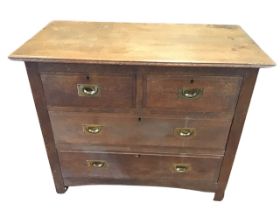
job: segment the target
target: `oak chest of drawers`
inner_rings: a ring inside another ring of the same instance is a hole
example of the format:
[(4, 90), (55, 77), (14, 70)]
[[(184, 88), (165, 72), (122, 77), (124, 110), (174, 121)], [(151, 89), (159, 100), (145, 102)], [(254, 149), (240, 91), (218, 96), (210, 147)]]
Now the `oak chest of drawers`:
[(69, 186), (88, 184), (128, 184), (165, 186), (215, 192), (215, 200), (222, 200), (232, 166), (259, 68), (274, 65), (273, 61), (253, 42), (239, 26), (223, 25), (194, 25), (103, 23), (56, 21), (51, 23), (12, 54), (9, 58), (25, 61), (36, 107), (57, 192), (62, 194)]

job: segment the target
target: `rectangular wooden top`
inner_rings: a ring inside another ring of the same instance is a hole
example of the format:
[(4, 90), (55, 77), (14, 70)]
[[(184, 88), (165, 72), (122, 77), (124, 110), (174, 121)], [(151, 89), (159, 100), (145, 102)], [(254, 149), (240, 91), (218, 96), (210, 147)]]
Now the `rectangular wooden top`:
[(12, 59), (28, 61), (91, 63), (126, 64), (162, 65), (177, 66), (218, 66), (241, 67), (262, 67), (273, 66), (274, 63), (238, 25), (198, 25), (176, 24), (111, 23), (101, 22), (83, 22), (61, 21), (54, 21), (49, 24), (42, 30), (8, 57)]

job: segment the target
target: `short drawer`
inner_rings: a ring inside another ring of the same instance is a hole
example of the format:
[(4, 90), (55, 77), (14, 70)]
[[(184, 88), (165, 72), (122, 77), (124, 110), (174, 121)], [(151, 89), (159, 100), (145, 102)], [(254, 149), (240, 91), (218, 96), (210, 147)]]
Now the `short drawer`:
[(66, 112), (50, 111), (49, 113), (56, 143), (59, 144), (73, 144), (73, 146), (82, 144), (86, 145), (121, 146), (129, 147), (138, 146), (152, 146), (156, 148), (163, 147), (193, 148), (198, 149), (218, 150), (222, 152), (224, 151), (231, 122), (231, 119), (201, 119), (185, 118), (181, 119), (163, 118), (151, 118), (147, 117), (139, 118), (131, 116), (129, 117), (125, 117), (115, 114), (107, 115), (97, 114), (86, 112)]
[(144, 108), (157, 110), (172, 110), (183, 113), (192, 112), (224, 112), (233, 113), (239, 92), (241, 82), (243, 78), (236, 76), (229, 77), (227, 76), (213, 76), (173, 75), (148, 74), (145, 77), (146, 82), (144, 94)]
[(41, 73), (42, 82), (47, 103), (49, 106), (88, 107), (92, 109), (127, 109), (135, 107), (135, 75), (129, 71), (124, 74), (114, 74), (97, 72), (93, 73)]
[(60, 159), (63, 177), (66, 178), (92, 178), (90, 177), (106, 179), (124, 179), (131, 180), (129, 179), (149, 180), (164, 179), (162, 180), (199, 181), (203, 181), (216, 182), (218, 177), (221, 162), (221, 158), (212, 156), (208, 157), (192, 156), (163, 156), (140, 154), (115, 154), (111, 153), (79, 152), (59, 152)]

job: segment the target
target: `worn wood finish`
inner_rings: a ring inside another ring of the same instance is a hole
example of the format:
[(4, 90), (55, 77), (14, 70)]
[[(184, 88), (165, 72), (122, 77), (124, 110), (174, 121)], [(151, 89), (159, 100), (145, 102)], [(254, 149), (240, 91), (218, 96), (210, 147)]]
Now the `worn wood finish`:
[(272, 61), (239, 26), (231, 25), (196, 25), (174, 24), (148, 24), (81, 22), (59, 21), (53, 21), (35, 36), (10, 56), (13, 59), (34, 61), (69, 62), (94, 63), (106, 63), (160, 65), (208, 66), (261, 67), (275, 65)]
[(258, 69), (253, 70), (244, 72), (244, 77), (239, 96), (238, 101), (236, 108), (235, 113), (227, 143), (226, 150), (222, 165), (218, 182), (218, 186), (217, 190), (215, 194), (214, 200), (222, 200), (224, 196), (224, 192), (229, 178), (230, 173), (238, 146), (240, 139), (243, 127), (246, 117), (249, 106), (250, 101), (253, 91), (258, 72)]
[[(155, 180), (157, 179), (181, 181), (181, 185), (184, 185), (184, 181), (194, 181), (215, 183), (218, 177), (221, 158), (212, 156), (207, 157), (185, 156), (178, 157), (170, 156), (141, 155), (135, 154), (118, 154), (87, 152), (89, 153), (71, 152), (59, 152), (61, 163), (63, 178), (92, 178), (92, 177), (104, 179), (113, 179), (111, 178), (130, 180)], [(100, 167), (92, 167), (88, 166), (88, 160), (104, 162), (104, 166)], [(176, 171), (176, 167), (186, 167), (186, 171), (180, 172)]]
[[(151, 24), (103, 23), (56, 21), (51, 23), (12, 54), (10, 59), (25, 60), (27, 70), (53, 176), (57, 192), (62, 194), (70, 186), (86, 184), (132, 184), (175, 187), (206, 191), (215, 193), (214, 200), (222, 200), (239, 142), (243, 126), (259, 68), (274, 65), (273, 61), (263, 52), (239, 26), (217, 25)], [(193, 132), (180, 134), (191, 137), (179, 137), (176, 128), (190, 128)], [(89, 134), (86, 130), (86, 126), (100, 125), (101, 130), (92, 127)], [(92, 89), (79, 89), (79, 84), (92, 85)], [(89, 91), (94, 97), (82, 96)], [(188, 99), (180, 97), (182, 92)], [(182, 88), (189, 90), (181, 92)]]
[[(190, 149), (191, 147), (199, 150), (204, 149), (206, 154), (219, 151), (219, 155), (224, 153), (226, 141), (231, 123), (231, 119), (210, 119), (188, 118), (179, 119), (169, 118), (149, 118), (145, 117), (139, 118), (137, 115), (128, 117), (122, 117), (118, 114), (104, 115), (97, 115), (86, 112), (57, 112), (49, 111), (55, 139), (58, 144), (72, 144), (73, 150), (76, 145), (97, 145), (117, 146), (117, 147), (129, 145), (131, 148), (135, 146), (152, 146), (155, 153), (160, 149), (157, 147), (174, 147)], [(102, 126), (101, 132), (97, 134), (90, 134), (85, 129), (89, 125), (98, 125)], [(194, 132), (191, 136), (183, 137), (177, 133), (178, 129), (176, 128), (189, 128), (194, 130)]]
[(65, 186), (61, 172), (60, 164), (55, 144), (48, 112), (46, 108), (46, 101), (40, 77), (36, 63), (32, 63), (26, 62), (26, 67), (29, 80), (37, 112), (43, 136), (48, 157), (51, 168), (56, 190), (59, 193), (63, 193), (67, 190), (67, 186)]
[[(135, 108), (135, 76), (131, 72), (127, 71), (126, 74), (113, 74), (93, 71), (92, 73), (84, 74), (75, 73), (53, 74), (48, 73), (48, 74), (41, 73), (41, 78), (43, 85), (45, 93), (46, 101), (49, 106), (74, 106), (79, 107), (79, 106), (99, 108), (121, 108), (126, 109), (131, 108)], [(98, 92), (97, 96), (80, 96), (78, 93), (77, 86), (78, 84), (91, 85), (98, 85)]]
[[(208, 76), (182, 75), (163, 75), (156, 73), (158, 74), (147, 74), (144, 80), (145, 84), (144, 99), (144, 108), (151, 109), (164, 109), (168, 110), (172, 109), (182, 113), (187, 112), (224, 112), (233, 113), (239, 91), (240, 84), (242, 80), (242, 77)], [(181, 91), (184, 88), (190, 89), (197, 88), (202, 89), (203, 91), (202, 95), (194, 99), (189, 99), (183, 98)]]

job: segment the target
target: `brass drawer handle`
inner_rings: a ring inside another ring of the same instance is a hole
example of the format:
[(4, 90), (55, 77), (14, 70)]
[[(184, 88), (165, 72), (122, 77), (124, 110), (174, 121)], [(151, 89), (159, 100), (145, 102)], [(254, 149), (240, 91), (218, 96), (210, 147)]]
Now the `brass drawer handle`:
[(99, 89), (95, 86), (94, 88), (90, 87), (83, 87), (83, 93), (87, 95), (93, 95), (97, 94), (98, 90)]
[(107, 165), (105, 161), (99, 160), (87, 160), (87, 163), (88, 167), (101, 168), (105, 167)]
[(203, 88), (183, 88), (179, 90), (179, 95), (181, 98), (188, 99), (196, 99), (202, 96), (203, 92)]
[(97, 96), (100, 94), (100, 89), (98, 85), (92, 84), (77, 84), (78, 94), (80, 96), (88, 96), (92, 97)]
[(99, 125), (85, 125), (84, 130), (88, 133), (93, 134), (97, 134), (101, 132), (103, 126)]
[(174, 167), (176, 172), (180, 173), (184, 173), (189, 171), (190, 170), (190, 166), (185, 164), (175, 164), (175, 166)]
[(176, 128), (175, 131), (176, 129), (176, 134), (181, 137), (190, 137), (194, 135), (195, 133), (195, 129), (193, 128)]

